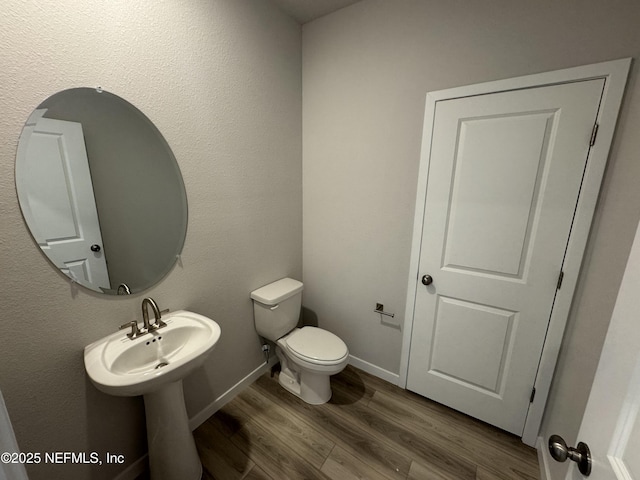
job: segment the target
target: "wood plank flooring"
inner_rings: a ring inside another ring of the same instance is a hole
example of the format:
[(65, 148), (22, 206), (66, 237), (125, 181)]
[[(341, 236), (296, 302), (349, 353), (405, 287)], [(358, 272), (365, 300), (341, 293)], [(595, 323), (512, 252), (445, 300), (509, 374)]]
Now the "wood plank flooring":
[(204, 467), (204, 480), (359, 479), (384, 480), (539, 480), (538, 464), (535, 450), (522, 444), (519, 438), (402, 389), (348, 365), (342, 373), (331, 377), (333, 397), (326, 405), (310, 406), (279, 386), (276, 376), (264, 375), (210, 418), (193, 433)]

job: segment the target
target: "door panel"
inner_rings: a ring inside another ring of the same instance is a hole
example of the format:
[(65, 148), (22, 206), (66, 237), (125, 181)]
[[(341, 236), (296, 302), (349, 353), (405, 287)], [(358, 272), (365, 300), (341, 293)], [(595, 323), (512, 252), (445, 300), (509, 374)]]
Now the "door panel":
[(417, 288), (407, 384), (409, 389), (521, 436), (555, 293), (588, 154), (590, 135), (597, 116), (604, 80), (593, 80), (439, 101), (435, 108), (419, 267), (420, 275), (430, 274), (434, 284)]
[[(537, 192), (548, 148), (548, 140), (555, 115), (550, 113), (534, 114), (525, 114), (461, 120), (453, 165), (452, 188), (448, 226), (445, 241), (443, 267), (455, 268), (521, 278), (533, 216), (536, 210)], [(497, 175), (510, 181), (496, 182), (492, 175)]]
[[(504, 369), (509, 356), (514, 322), (517, 316), (516, 312), (488, 307), (487, 306), (440, 296), (434, 323), (431, 369), (434, 374), (438, 374), (443, 378), (456, 382), (471, 388), (479, 389), (499, 395), (503, 387)], [(474, 344), (475, 348), (471, 351), (464, 350), (468, 344)], [(462, 357), (467, 358), (466, 362), (459, 362)]]
[[(65, 167), (65, 145), (60, 135), (36, 130), (32, 133), (31, 138), (33, 145), (30, 153), (39, 163), (42, 158), (47, 158), (46, 168), (34, 166), (32, 177), (35, 183), (30, 194), (33, 216), (38, 225), (44, 225), (41, 241), (46, 245), (53, 242), (78, 237), (80, 233), (72, 204), (73, 192), (68, 190), (73, 187), (67, 183), (67, 175)], [(49, 150), (52, 154), (43, 154)]]

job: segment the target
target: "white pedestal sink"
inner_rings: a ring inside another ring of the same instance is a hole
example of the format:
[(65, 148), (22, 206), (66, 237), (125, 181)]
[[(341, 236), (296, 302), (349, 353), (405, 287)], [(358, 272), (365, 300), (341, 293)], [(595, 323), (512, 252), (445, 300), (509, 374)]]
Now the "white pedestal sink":
[(167, 326), (131, 340), (122, 332), (117, 332), (87, 346), (84, 352), (85, 368), (91, 380), (98, 389), (109, 394), (119, 396), (132, 396), (143, 395), (145, 404), (150, 467), (152, 480), (201, 480), (202, 468), (189, 425), (183, 397), (182, 379), (196, 368), (202, 364), (217, 342), (220, 336), (220, 327), (212, 320), (196, 313), (180, 310), (161, 317)]

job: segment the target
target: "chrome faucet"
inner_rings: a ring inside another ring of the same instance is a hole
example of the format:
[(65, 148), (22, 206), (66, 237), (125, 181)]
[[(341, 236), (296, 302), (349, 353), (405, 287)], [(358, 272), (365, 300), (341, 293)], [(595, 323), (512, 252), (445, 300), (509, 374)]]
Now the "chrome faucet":
[[(121, 329), (131, 328), (131, 332), (126, 335), (133, 340), (150, 332), (154, 331), (167, 325), (161, 318), (163, 313), (168, 313), (170, 309), (160, 311), (156, 302), (152, 298), (148, 297), (143, 299), (142, 304), (143, 328), (139, 329), (137, 320), (130, 321), (119, 327)], [(150, 305), (154, 314), (154, 321), (150, 323), (148, 308)]]
[[(165, 326), (167, 325), (161, 320), (161, 312), (156, 302), (152, 298), (148, 297), (143, 299), (142, 304), (142, 312), (144, 328), (147, 332), (149, 332)], [(154, 315), (154, 322), (150, 323), (149, 319), (149, 315), (148, 306), (150, 305), (153, 311)]]

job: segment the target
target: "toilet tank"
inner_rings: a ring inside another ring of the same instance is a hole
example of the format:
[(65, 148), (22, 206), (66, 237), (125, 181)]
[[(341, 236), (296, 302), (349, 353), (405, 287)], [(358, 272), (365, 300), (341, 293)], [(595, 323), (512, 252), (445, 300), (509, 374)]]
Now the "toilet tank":
[(302, 282), (289, 278), (284, 278), (251, 292), (251, 296), (254, 306), (254, 317), (256, 329), (259, 335), (272, 341), (276, 341), (296, 327), (299, 319), (303, 286)]

